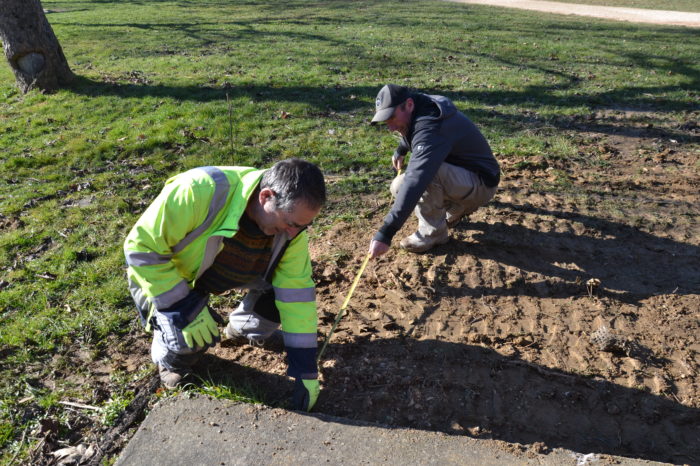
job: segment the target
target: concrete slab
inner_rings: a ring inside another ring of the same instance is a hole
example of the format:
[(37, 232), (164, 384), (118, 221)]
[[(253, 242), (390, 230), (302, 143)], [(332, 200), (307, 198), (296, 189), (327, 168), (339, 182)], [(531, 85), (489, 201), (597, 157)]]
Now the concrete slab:
[(557, 448), (545, 455), (529, 451), (523, 452), (503, 442), (475, 439), (432, 432), (375, 425), (319, 414), (308, 414), (199, 396), (189, 397), (183, 394), (175, 398), (163, 400), (149, 414), (118, 459), (116, 465), (176, 465), (321, 464), (374, 464), (397, 465), (429, 464), (452, 465), (501, 465), (505, 464), (534, 465), (583, 465), (602, 464), (612, 460), (621, 465), (650, 465), (659, 463), (609, 456), (585, 455)]

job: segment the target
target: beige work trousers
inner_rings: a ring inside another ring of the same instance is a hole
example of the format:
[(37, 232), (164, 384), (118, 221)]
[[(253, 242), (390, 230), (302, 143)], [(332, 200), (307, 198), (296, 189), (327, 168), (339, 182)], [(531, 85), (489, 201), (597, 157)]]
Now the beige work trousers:
[[(425, 237), (444, 237), (447, 232), (446, 217), (457, 218), (473, 213), (480, 207), (488, 203), (495, 195), (497, 187), (487, 187), (475, 172), (447, 163), (442, 163), (437, 173), (421, 197), (414, 211), (418, 219), (418, 232)], [(402, 181), (403, 173), (391, 185), (391, 193), (395, 196)]]

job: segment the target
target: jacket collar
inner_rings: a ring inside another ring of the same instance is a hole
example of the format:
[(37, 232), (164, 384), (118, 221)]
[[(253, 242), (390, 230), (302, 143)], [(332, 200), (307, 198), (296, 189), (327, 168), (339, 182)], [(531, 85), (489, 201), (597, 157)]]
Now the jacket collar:
[(260, 181), (265, 170), (252, 170), (245, 172), (236, 174), (237, 179), (234, 181), (235, 185), (229, 195), (230, 197), (226, 206), (227, 212), (220, 226), (214, 234), (228, 237), (232, 237), (239, 229), (239, 221), (247, 205), (249, 198), (255, 191)]

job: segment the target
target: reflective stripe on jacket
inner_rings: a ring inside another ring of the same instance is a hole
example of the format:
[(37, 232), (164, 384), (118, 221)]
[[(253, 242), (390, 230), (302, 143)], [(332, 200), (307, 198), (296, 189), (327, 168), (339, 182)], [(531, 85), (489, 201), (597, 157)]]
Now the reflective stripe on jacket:
[[(249, 198), (257, 187), (264, 171), (246, 167), (203, 167), (193, 169), (170, 178), (159, 195), (138, 220), (126, 238), (124, 250), (128, 267), (127, 272), (132, 294), (140, 308), (153, 306), (157, 309), (167, 309), (188, 295), (196, 280), (213, 262), (221, 248), (224, 237), (232, 237), (238, 230), (239, 220), (243, 214)], [(295, 348), (317, 348), (317, 318), (314, 286), (308, 247), (308, 234), (303, 231), (290, 241), (272, 275), (272, 282), (283, 331), (290, 333), (290, 340)], [(275, 243), (289, 240), (283, 232), (282, 238), (275, 237)]]

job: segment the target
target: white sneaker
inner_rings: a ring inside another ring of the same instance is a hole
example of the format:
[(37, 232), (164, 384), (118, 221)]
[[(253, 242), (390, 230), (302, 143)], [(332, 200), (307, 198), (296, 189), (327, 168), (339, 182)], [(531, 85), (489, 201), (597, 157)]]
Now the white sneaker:
[(444, 233), (434, 237), (424, 237), (421, 233), (417, 232), (401, 240), (400, 247), (410, 252), (419, 253), (427, 251), (435, 246), (447, 243), (449, 240), (449, 234), (445, 231)]

